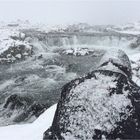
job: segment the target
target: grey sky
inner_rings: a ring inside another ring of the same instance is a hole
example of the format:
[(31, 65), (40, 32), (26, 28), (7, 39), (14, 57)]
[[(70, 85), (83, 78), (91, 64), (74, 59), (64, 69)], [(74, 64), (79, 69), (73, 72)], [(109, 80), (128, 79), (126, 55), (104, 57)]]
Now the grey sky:
[(45, 0), (47, 1), (27, 0), (16, 1), (12, 0), (10, 1), (6, 0), (2, 0), (4, 1), (0, 1), (0, 21), (14, 21), (18, 19), (26, 20), (27, 19), (33, 22), (39, 22), (51, 24), (61, 24), (79, 22), (86, 22), (92, 24), (120, 24), (135, 21), (139, 21), (140, 19), (140, 1), (138, 0), (84, 0), (60, 0)]

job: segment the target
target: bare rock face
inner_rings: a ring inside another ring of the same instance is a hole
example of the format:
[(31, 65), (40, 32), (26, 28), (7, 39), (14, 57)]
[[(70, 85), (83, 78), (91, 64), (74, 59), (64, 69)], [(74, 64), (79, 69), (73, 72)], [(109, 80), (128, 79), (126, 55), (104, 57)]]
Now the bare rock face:
[(140, 89), (131, 79), (131, 67), (130, 62), (127, 56), (124, 52), (119, 50), (120, 51), (115, 52), (115, 57), (107, 54), (103, 57), (99, 66), (96, 70), (90, 73), (86, 76), (81, 78), (77, 78), (64, 86), (61, 93), (61, 98), (57, 106), (57, 108), (52, 125), (44, 134), (44, 140), (53, 139), (64, 139), (69, 140), (80, 139), (116, 139), (118, 138), (123, 139), (140, 139), (140, 101), (139, 103), (140, 95)]
[[(6, 122), (8, 118), (12, 123), (25, 122), (23, 121), (27, 122), (33, 119), (33, 120), (38, 117), (39, 117), (39, 115), (45, 111), (45, 105), (43, 105), (33, 101), (34, 100), (30, 97), (23, 97), (19, 95), (16, 94), (10, 95), (5, 102), (3, 107), (1, 111), (1, 114), (2, 112)], [(4, 121), (3, 125), (5, 123)]]

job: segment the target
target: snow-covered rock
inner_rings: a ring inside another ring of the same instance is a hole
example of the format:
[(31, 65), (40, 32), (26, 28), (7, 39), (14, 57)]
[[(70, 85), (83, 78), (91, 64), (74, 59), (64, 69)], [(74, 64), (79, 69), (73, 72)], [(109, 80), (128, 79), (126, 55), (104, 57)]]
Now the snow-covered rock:
[(134, 80), (136, 84), (137, 83), (140, 87), (140, 57), (139, 54), (135, 55), (135, 58), (133, 55), (131, 59), (132, 73), (133, 75), (132, 76), (133, 82)]
[(131, 77), (132, 75), (131, 64), (129, 59), (127, 55), (121, 50), (113, 49), (111, 49), (105, 53), (102, 58), (99, 64), (99, 67), (96, 69), (101, 70), (111, 70), (115, 72), (120, 72), (118, 73), (126, 74)]
[(16, 28), (12, 27), (12, 28), (7, 27), (4, 27), (0, 28), (0, 64), (5, 64), (14, 62), (18, 60), (22, 60), (26, 58), (27, 56), (31, 56), (32, 54), (32, 45), (28, 43), (30, 42), (24, 41), (25, 37), (25, 34), (20, 31)]
[(140, 22), (139, 21), (137, 22), (133, 22), (121, 25), (115, 26), (110, 27), (109, 30), (109, 31), (113, 31), (124, 34), (139, 35), (140, 35)]
[(129, 60), (127, 56), (124, 52), (119, 50), (117, 51), (115, 56), (112, 55), (108, 57), (105, 54), (105, 61), (101, 61), (100, 65), (97, 70), (90, 73), (84, 77), (78, 78), (65, 85), (62, 90), (61, 94), (61, 98), (58, 104), (54, 119), (52, 125), (44, 134), (44, 140), (51, 139), (104, 139), (136, 139), (140, 138), (140, 132), (139, 103), (138, 99), (140, 98), (140, 89), (131, 79), (131, 69)]
[(87, 48), (75, 48), (77, 47), (73, 48), (67, 49), (62, 52), (64, 54), (78, 56), (83, 56), (88, 55), (95, 52), (94, 51), (92, 48), (92, 50)]
[(32, 54), (32, 46), (31, 46), (27, 43), (26, 43), (19, 41), (17, 41), (9, 40), (5, 42), (3, 41), (0, 45), (4, 47), (1, 47), (0, 50), (0, 62), (1, 64), (10, 63), (14, 62), (18, 60), (22, 60), (26, 58), (27, 56), (31, 56)]

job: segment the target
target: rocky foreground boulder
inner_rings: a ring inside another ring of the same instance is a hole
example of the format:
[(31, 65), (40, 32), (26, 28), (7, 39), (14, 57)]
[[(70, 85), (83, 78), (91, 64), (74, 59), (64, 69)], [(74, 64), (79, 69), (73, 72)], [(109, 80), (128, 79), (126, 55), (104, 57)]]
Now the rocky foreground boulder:
[(129, 59), (123, 51), (119, 50), (111, 52), (111, 54), (107, 53), (103, 57), (98, 68), (84, 77), (78, 78), (65, 85), (62, 90), (61, 97), (57, 107), (52, 125), (44, 134), (43, 140), (54, 139), (61, 139), (72, 140), (77, 139), (81, 140), (100, 139), (140, 139), (140, 87), (138, 86), (131, 80), (132, 76), (131, 67)]

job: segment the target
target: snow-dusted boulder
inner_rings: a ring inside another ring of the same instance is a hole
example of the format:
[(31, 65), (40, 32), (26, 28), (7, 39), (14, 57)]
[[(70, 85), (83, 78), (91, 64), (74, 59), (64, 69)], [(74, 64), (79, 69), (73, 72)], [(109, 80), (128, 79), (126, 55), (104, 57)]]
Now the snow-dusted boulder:
[(125, 75), (129, 75), (127, 76), (132, 77), (131, 63), (130, 62), (128, 57), (122, 50), (110, 49), (110, 51), (107, 51), (102, 58), (99, 64), (99, 68), (98, 66), (97, 70), (107, 70), (116, 72), (121, 73)]
[(62, 53), (64, 54), (78, 56), (83, 56), (88, 55), (95, 52), (93, 51), (95, 50), (91, 50), (87, 48), (69, 48), (71, 49), (64, 50)]
[(0, 64), (5, 64), (15, 62), (18, 60), (22, 60), (26, 58), (27, 57), (31, 56), (33, 52), (31, 44), (30, 46), (29, 43), (21, 41), (9, 39), (10, 40), (6, 40), (1, 43), (0, 44)]
[[(64, 86), (61, 93), (61, 98), (57, 106), (57, 108), (52, 125), (44, 134), (44, 140), (53, 139), (64, 139), (69, 140), (80, 139), (116, 139), (118, 138), (123, 139), (136, 139), (140, 138), (140, 116), (139, 105), (140, 93), (140, 89), (131, 79), (131, 69), (129, 60), (127, 56), (124, 52), (120, 50), (111, 54), (113, 55), (106, 54), (101, 61), (98, 68), (94, 71), (90, 73), (86, 76), (81, 78), (77, 78)], [(113, 54), (117, 54), (114, 57)]]
[(29, 40), (25, 41), (26, 35), (22, 32), (19, 30), (15, 28), (4, 27), (0, 29), (0, 64), (6, 64), (10, 63), (15, 62), (18, 60), (22, 60), (26, 58), (27, 57), (31, 56), (33, 52), (33, 46), (27, 41)]

